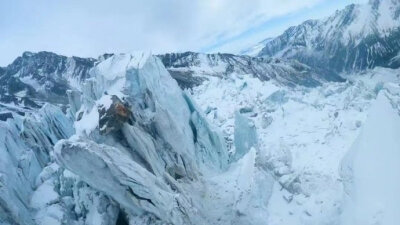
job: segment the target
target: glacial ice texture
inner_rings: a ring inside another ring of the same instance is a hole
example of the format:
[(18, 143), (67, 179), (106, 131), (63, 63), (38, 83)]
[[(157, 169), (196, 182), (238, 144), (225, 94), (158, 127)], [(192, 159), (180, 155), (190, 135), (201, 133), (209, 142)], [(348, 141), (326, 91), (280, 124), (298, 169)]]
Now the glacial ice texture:
[[(182, 91), (171, 77), (158, 58), (145, 53), (135, 53), (110, 56), (101, 60), (90, 72), (86, 79), (76, 84), (80, 87), (67, 92), (70, 107), (63, 111), (57, 106), (47, 104), (37, 113), (28, 114), (24, 117), (16, 115), (0, 123), (0, 224), (47, 225), (69, 224), (76, 225), (104, 225), (120, 223), (131, 224), (217, 224), (326, 225), (357, 221), (361, 224), (372, 221), (382, 225), (391, 225), (399, 208), (396, 192), (398, 188), (398, 142), (397, 138), (399, 102), (398, 70), (377, 68), (364, 74), (348, 75), (349, 82), (327, 83), (312, 88), (287, 86), (273, 80), (263, 81), (250, 75), (233, 73), (228, 77), (209, 76), (202, 84), (190, 90)], [(360, 210), (352, 211), (355, 205)]]

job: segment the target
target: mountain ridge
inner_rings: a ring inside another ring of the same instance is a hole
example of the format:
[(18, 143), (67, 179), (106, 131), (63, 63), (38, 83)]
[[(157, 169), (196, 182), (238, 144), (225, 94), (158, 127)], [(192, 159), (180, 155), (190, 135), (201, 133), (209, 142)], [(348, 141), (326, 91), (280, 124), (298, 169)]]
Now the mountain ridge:
[[(63, 106), (68, 102), (67, 90), (72, 89), (81, 90), (81, 83), (91, 77), (91, 70), (97, 64), (116, 54), (103, 54), (96, 59), (92, 58), (68, 57), (45, 51), (39, 53), (25, 52), (6, 67), (0, 67), (0, 92), (1, 108), (21, 113), (42, 107), (45, 102)], [(191, 88), (199, 85), (205, 80), (213, 76), (229, 78), (233, 73), (244, 74), (257, 77), (261, 80), (274, 80), (279, 83), (294, 87), (298, 85), (312, 87), (320, 85), (324, 82), (337, 81), (341, 82), (345, 80), (335, 74), (326, 74), (321, 70), (311, 68), (294, 60), (284, 60), (273, 58), (261, 58), (228, 54), (207, 54), (191, 52), (183, 53), (169, 53), (158, 56), (172, 76), (182, 88)]]
[(400, 50), (400, 5), (397, 1), (387, 0), (374, 0), (362, 5), (353, 4), (349, 5), (342, 10), (338, 10), (332, 15), (324, 19), (318, 20), (308, 20), (297, 26), (293, 26), (289, 28), (282, 34), (266, 44), (264, 48), (259, 52), (258, 56), (263, 57), (281, 57), (287, 59), (295, 59), (312, 67), (321, 67), (330, 68), (326, 70), (339, 73), (371, 69), (377, 66), (396, 68), (400, 67), (397, 58)]

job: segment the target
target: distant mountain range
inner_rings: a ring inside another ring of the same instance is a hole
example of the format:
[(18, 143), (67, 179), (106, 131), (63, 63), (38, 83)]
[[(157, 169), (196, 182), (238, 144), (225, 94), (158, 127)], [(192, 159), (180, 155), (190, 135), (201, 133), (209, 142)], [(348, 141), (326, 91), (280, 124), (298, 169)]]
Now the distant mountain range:
[[(74, 87), (78, 87), (78, 83), (87, 78), (89, 70), (93, 67), (96, 60), (91, 58), (67, 57), (48, 52), (41, 52), (37, 53), (25, 52), (22, 56), (17, 58), (15, 61), (5, 68), (0, 68), (0, 108), (6, 108), (11, 110), (16, 109), (19, 111), (32, 108), (40, 108), (44, 103), (63, 104), (69, 103), (66, 95), (66, 91)], [(16, 108), (16, 106), (21, 106)]]
[[(0, 108), (21, 112), (34, 108), (39, 108), (46, 103), (64, 105), (68, 103), (68, 97), (66, 93), (67, 89), (81, 89), (80, 83), (90, 77), (90, 69), (114, 54), (105, 54), (97, 59), (89, 58), (67, 57), (48, 52), (42, 52), (36, 53), (26, 52), (8, 66), (0, 69)], [(190, 52), (159, 55), (166, 68), (182, 88), (190, 88), (199, 85), (210, 77), (228, 77), (232, 74), (250, 74), (262, 80), (273, 80), (284, 85), (294, 86), (298, 85), (312, 87), (327, 81), (344, 81), (341, 77), (334, 74), (328, 74), (321, 70), (312, 68), (295, 60), (285, 60), (274, 58), (261, 58), (228, 54), (206, 54)]]
[[(159, 55), (167, 69), (183, 88), (189, 88), (198, 85), (209, 76), (228, 76), (233, 73), (251, 74), (263, 80), (273, 79), (283, 84), (289, 85), (316, 86), (325, 81), (343, 81), (339, 74), (375, 68), (377, 66), (393, 68), (400, 68), (400, 2), (396, 0), (371, 0), (368, 4), (360, 5), (353, 4), (324, 19), (318, 20), (309, 20), (297, 26), (290, 27), (281, 35), (275, 38), (268, 38), (241, 52), (244, 55), (220, 54), (206, 54), (191, 52)], [(65, 92), (71, 85), (78, 87), (79, 82), (90, 76), (89, 71), (96, 63), (114, 54), (106, 54), (98, 59), (73, 57), (67, 57), (48, 52), (31, 53), (27, 52), (6, 67), (0, 69), (0, 98), (3, 107), (13, 108), (10, 103), (27, 107), (40, 107), (44, 102), (59, 103), (67, 103)]]
[(293, 59), (310, 66), (314, 68), (324, 68), (332, 72), (350, 72), (373, 68), (377, 66), (396, 68), (400, 67), (400, 2), (397, 0), (371, 0), (368, 4), (362, 5), (353, 4), (325, 19), (319, 20), (309, 20), (297, 26), (291, 27), (281, 35), (267, 42), (258, 55), (261, 57), (276, 57), (286, 59)]

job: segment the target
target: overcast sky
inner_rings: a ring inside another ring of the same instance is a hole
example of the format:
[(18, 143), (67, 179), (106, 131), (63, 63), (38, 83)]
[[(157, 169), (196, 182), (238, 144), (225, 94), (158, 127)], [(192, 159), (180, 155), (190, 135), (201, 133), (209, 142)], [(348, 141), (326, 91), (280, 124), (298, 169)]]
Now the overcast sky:
[(139, 50), (151, 51), (157, 53), (184, 51), (188, 50), (206, 52), (237, 52), (268, 37), (276, 36), (290, 25), (296, 25), (307, 19), (324, 17), (351, 3), (365, 2), (367, 0), (0, 0), (0, 66), (6, 66), (25, 51), (51, 51), (69, 56), (95, 57), (106, 52), (127, 52)]

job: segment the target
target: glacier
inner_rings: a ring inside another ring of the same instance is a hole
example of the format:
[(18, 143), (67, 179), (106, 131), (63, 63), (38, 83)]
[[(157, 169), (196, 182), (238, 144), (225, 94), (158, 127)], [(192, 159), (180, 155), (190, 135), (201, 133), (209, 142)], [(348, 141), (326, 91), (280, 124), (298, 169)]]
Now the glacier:
[[(399, 116), (399, 103), (398, 94), (399, 70), (380, 68), (375, 69), (361, 74), (350, 74), (344, 77), (349, 81), (344, 83), (326, 83), (322, 86), (317, 88), (306, 88), (302, 87), (292, 88), (285, 87), (273, 82), (261, 82), (256, 78), (249, 76), (238, 76), (227, 79), (211, 78), (200, 86), (193, 88), (193, 94), (194, 98), (207, 114), (207, 118), (219, 127), (228, 141), (235, 140), (236, 116), (240, 109), (245, 109), (247, 117), (256, 128), (257, 132), (256, 165), (271, 176), (273, 180), (266, 210), (264, 212), (264, 224), (344, 224), (343, 219), (346, 215), (348, 198), (346, 194), (348, 188), (346, 176), (342, 169), (343, 165), (342, 160), (347, 158), (351, 151), (354, 141), (360, 138), (360, 133), (369, 122), (368, 115), (373, 113), (375, 102), (387, 95), (390, 100), (385, 109), (379, 106), (381, 112), (393, 112), (390, 117), (384, 116), (390, 124)], [(390, 180), (395, 180), (399, 170), (394, 169)], [(375, 116), (371, 115), (377, 123), (381, 123), (382, 116)], [(228, 151), (235, 152), (235, 145), (232, 141)], [(380, 171), (384, 174), (388, 167), (382, 167)], [(393, 135), (397, 134), (393, 131), (386, 131)], [(399, 206), (393, 206), (393, 210), (398, 210)], [(389, 148), (397, 145), (388, 144)], [(349, 164), (353, 162), (350, 156)], [(376, 132), (368, 132), (372, 135)]]
[[(46, 103), (37, 112), (27, 110), (25, 116), (11, 111), (12, 116), (1, 122), (1, 152), (0, 220), (2, 224), (74, 224), (222, 224), (358, 224), (373, 221), (382, 224), (392, 224), (398, 204), (395, 198), (387, 198), (384, 193), (391, 193), (395, 197), (398, 177), (396, 126), (400, 106), (399, 69), (378, 68), (366, 72), (345, 75), (346, 82), (326, 82), (317, 87), (293, 86), (274, 80), (263, 80), (250, 74), (234, 73), (226, 77), (193, 73), (205, 78), (202, 83), (183, 91), (159, 58), (148, 53), (138, 52), (129, 54), (118, 54), (100, 59), (78, 86), (65, 92), (69, 103), (67, 108)], [(378, 199), (386, 202), (376, 206), (370, 203)], [(366, 174), (376, 174), (373, 178), (364, 178)], [(372, 150), (385, 146), (379, 153)], [(378, 135), (384, 131), (394, 135)]]

